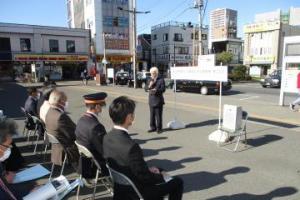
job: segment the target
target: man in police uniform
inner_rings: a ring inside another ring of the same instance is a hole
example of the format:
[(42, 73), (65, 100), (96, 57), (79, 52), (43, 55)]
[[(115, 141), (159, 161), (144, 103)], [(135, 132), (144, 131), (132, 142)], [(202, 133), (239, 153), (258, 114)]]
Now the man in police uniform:
[[(102, 112), (102, 108), (106, 105), (105, 99), (107, 96), (107, 94), (103, 92), (98, 93), (90, 94), (83, 96), (84, 100), (87, 110), (84, 114), (79, 120), (77, 124), (75, 132), (76, 136), (76, 141), (90, 150), (90, 151), (101, 166), (102, 174), (108, 174), (107, 168), (105, 166), (105, 161), (102, 155), (103, 152), (102, 147), (103, 137), (106, 133), (106, 129), (98, 120), (98, 114)], [(91, 165), (91, 160), (86, 158), (81, 159), (81, 168), (79, 172), (81, 171), (84, 178), (89, 179), (93, 178), (95, 174), (96, 169), (96, 165)]]

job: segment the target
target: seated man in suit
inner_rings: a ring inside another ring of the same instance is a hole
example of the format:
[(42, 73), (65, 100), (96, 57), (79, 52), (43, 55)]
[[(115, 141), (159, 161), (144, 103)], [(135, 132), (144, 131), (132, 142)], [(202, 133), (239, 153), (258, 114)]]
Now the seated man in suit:
[[(105, 98), (107, 97), (107, 93), (101, 92), (100, 93), (90, 94), (83, 96), (84, 100), (87, 110), (79, 120), (77, 124), (75, 132), (76, 136), (76, 141), (80, 144), (86, 147), (93, 155), (97, 161), (101, 165), (102, 174), (108, 174), (108, 173), (103, 156), (103, 151), (102, 146), (103, 138), (106, 133), (105, 127), (100, 123), (98, 119), (98, 115), (102, 112), (102, 108), (106, 105)], [(94, 178), (95, 170), (92, 170), (93, 166), (96, 170), (95, 166), (91, 165), (91, 161), (87, 159), (83, 158), (81, 162), (82, 166), (81, 171), (84, 178)]]
[(30, 115), (38, 117), (37, 107), (38, 97), (37, 99), (38, 95), (38, 91), (36, 87), (32, 87), (28, 89), (28, 95), (29, 95), (25, 103), (24, 109), (25, 107), (25, 109)]
[[(143, 156), (142, 150), (139, 145), (132, 140), (128, 133), (128, 129), (134, 120), (135, 102), (127, 97), (122, 96), (115, 99), (111, 104), (109, 108), (109, 114), (114, 124), (114, 128), (109, 133), (104, 136), (103, 143), (103, 150), (104, 156), (107, 160), (111, 168), (112, 168), (124, 174), (130, 178), (138, 188), (145, 200), (152, 200), (163, 199), (164, 195), (169, 195), (169, 200), (178, 200), (182, 199), (183, 186), (183, 182), (180, 178), (167, 176), (167, 173), (155, 167), (148, 168)], [(132, 193), (129, 192), (126, 186), (115, 184), (114, 187), (114, 199), (123, 200), (132, 199)]]
[(76, 170), (78, 166), (79, 154), (77, 147), (75, 144), (76, 137), (75, 132), (76, 125), (67, 114), (66, 111), (68, 103), (66, 94), (63, 91), (53, 90), (50, 95), (49, 99), (50, 107), (46, 115), (45, 122), (47, 132), (52, 135), (56, 137), (60, 144), (56, 144), (52, 145), (51, 161), (57, 165), (62, 165), (63, 152), (66, 152), (68, 160)]

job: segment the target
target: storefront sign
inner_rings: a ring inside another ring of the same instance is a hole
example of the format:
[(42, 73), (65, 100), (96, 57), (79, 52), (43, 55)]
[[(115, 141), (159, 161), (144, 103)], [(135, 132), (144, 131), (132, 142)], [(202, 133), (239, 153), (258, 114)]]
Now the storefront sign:
[[(131, 57), (133, 56), (129, 55), (106, 55), (106, 60), (110, 63), (127, 63), (131, 62)], [(103, 58), (103, 56), (97, 56), (97, 62), (101, 62)]]
[(218, 81), (227, 82), (228, 80), (228, 67), (226, 66), (216, 66), (212, 67), (172, 67), (171, 70), (171, 79), (182, 80), (199, 80), (214, 81)]
[(244, 28), (244, 33), (250, 33), (261, 32), (273, 30), (277, 30), (280, 29), (280, 21), (272, 21), (270, 22), (258, 23), (245, 25)]
[(88, 56), (86, 55), (40, 55), (20, 54), (18, 55), (14, 55), (14, 61), (70, 61), (81, 61), (83, 62), (88, 61)]
[(245, 61), (250, 63), (257, 64), (273, 64), (275, 60), (276, 57), (272, 55), (257, 55), (253, 56), (250, 56), (246, 57)]

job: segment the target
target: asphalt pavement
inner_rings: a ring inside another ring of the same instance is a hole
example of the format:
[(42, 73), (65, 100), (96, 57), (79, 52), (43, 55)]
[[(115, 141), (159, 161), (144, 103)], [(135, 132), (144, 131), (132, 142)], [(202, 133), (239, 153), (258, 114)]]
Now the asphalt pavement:
[[(102, 86), (96, 86), (94, 82), (90, 82), (88, 86), (83, 86), (80, 81), (58, 83), (60, 89), (66, 92), (70, 106), (69, 111), (71, 117), (75, 123), (85, 110), (81, 95), (99, 91), (104, 91), (108, 93), (108, 105), (116, 96), (126, 95), (132, 98), (137, 102), (136, 117), (135, 122), (130, 130), (132, 136), (142, 147), (149, 166), (155, 165), (164, 168), (172, 175), (176, 175), (184, 179), (185, 186), (183, 199), (190, 200), (206, 199), (217, 200), (246, 200), (255, 199), (264, 200), (277, 199), (300, 200), (300, 159), (299, 140), (300, 112), (292, 112), (286, 107), (281, 107), (272, 102), (268, 102), (260, 98), (247, 98), (246, 94), (237, 93), (225, 94), (222, 99), (222, 103), (240, 105), (250, 114), (250, 119), (247, 124), (248, 142), (246, 148), (242, 143), (238, 152), (233, 153), (218, 147), (216, 143), (208, 141), (208, 135), (218, 128), (218, 96), (212, 95), (204, 96), (197, 94), (179, 92), (176, 96), (176, 107), (174, 103), (175, 98), (173, 91), (167, 90), (165, 94), (164, 125), (165, 131), (161, 134), (147, 133), (149, 117), (149, 110), (147, 102), (147, 94), (141, 89), (135, 89), (126, 87)], [(20, 131), (23, 127), (23, 120), (18, 113), (9, 111), (23, 104), (23, 93), (19, 98), (9, 99), (15, 95), (12, 84), (9, 92), (2, 83), (0, 90), (1, 108), (6, 111), (8, 116), (15, 118), (20, 126)], [(179, 130), (168, 130), (165, 123), (173, 120), (175, 116), (186, 124), (186, 128)], [(104, 109), (99, 118), (108, 131), (112, 126), (108, 113), (108, 109)], [(24, 154), (34, 162), (44, 163), (28, 150)], [(106, 191), (99, 191), (97, 199), (110, 199)], [(21, 91), (25, 91), (26, 84), (15, 85)], [(86, 198), (90, 190), (85, 190), (80, 198)], [(69, 179), (77, 177), (75, 173), (68, 174)], [(25, 141), (16, 143), (21, 146), (27, 146)], [(74, 199), (74, 194), (70, 195), (69, 199)], [(46, 182), (46, 178), (39, 182)], [(12, 103), (1, 104), (8, 101)]]

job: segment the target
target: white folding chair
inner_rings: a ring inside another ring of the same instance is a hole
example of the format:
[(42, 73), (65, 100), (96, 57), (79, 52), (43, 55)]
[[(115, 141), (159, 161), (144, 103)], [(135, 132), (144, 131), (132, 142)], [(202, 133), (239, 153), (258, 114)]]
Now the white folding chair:
[[(242, 122), (240, 126), (235, 130), (227, 129), (226, 127), (222, 126), (221, 125), (220, 131), (221, 129), (221, 134), (220, 139), (218, 143), (218, 146), (224, 149), (229, 151), (236, 152), (240, 141), (242, 136), (244, 135), (244, 140), (245, 148), (247, 145), (247, 132), (246, 127), (248, 118), (248, 114), (246, 111), (242, 111)], [(229, 134), (228, 135), (229, 142), (224, 143), (226, 144), (221, 144), (220, 141), (224, 134), (225, 133)], [(227, 146), (235, 143), (234, 148), (228, 148)]]
[(121, 185), (131, 186), (133, 188), (137, 195), (140, 200), (144, 200), (144, 199), (140, 192), (133, 182), (125, 175), (124, 174), (117, 171), (113, 169), (107, 164), (108, 165), (106, 165), (109, 171), (111, 178), (113, 182)]
[[(96, 198), (95, 197), (96, 189), (98, 181), (98, 178), (102, 183), (99, 185), (103, 185), (112, 195), (113, 193), (110, 187), (110, 183), (109, 176), (104, 176), (99, 179), (99, 173), (101, 173), (101, 167), (97, 160), (96, 160), (91, 152), (84, 146), (80, 144), (76, 141), (75, 142), (75, 143), (78, 148), (79, 153), (80, 155), (80, 159), (84, 156), (88, 158), (92, 159), (92, 160), (95, 164), (97, 166), (97, 170), (94, 185), (94, 187), (92, 199)], [(80, 190), (80, 186), (79, 184), (77, 191), (77, 200), (79, 197)], [(80, 180), (82, 180), (82, 172), (80, 175)]]
[[(48, 138), (50, 143), (53, 144), (60, 144), (56, 137), (46, 132)], [(64, 170), (65, 164), (67, 159), (67, 155), (65, 151), (65, 154), (61, 170), (60, 175), (62, 175)], [(49, 178), (50, 181), (54, 170), (55, 165), (56, 164), (52, 163), (51, 172)]]

